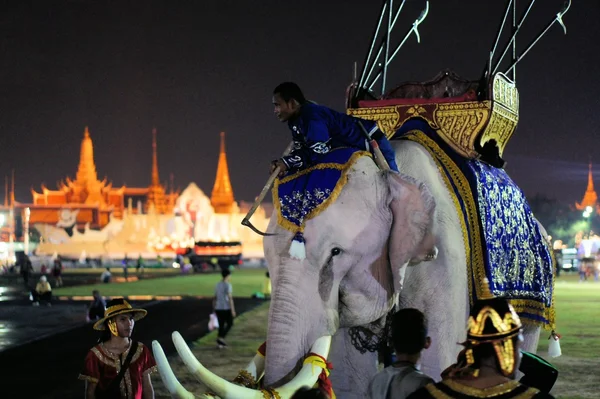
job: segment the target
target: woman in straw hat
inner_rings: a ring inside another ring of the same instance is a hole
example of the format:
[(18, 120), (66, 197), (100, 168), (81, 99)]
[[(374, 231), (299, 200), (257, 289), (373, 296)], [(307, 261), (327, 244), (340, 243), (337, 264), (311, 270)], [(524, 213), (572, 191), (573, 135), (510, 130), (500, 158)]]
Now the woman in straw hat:
[(156, 364), (150, 350), (140, 342), (132, 341), (131, 336), (135, 322), (146, 316), (147, 311), (143, 309), (134, 309), (124, 298), (115, 298), (108, 302), (103, 318), (94, 323), (94, 329), (102, 332), (98, 345), (94, 346), (87, 354), (83, 370), (78, 378), (86, 381), (86, 398), (128, 398), (141, 399), (154, 398), (154, 393), (151, 381), (150, 374), (156, 370)]

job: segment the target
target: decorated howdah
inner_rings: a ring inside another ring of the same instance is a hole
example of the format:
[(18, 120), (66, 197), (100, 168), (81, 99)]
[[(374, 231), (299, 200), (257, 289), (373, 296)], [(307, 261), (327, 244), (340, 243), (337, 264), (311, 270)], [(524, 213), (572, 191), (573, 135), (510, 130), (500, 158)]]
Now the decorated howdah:
[(428, 123), (418, 118), (405, 123), (391, 139), (409, 140), (420, 144), (428, 151), (436, 163), (455, 205), (462, 227), (467, 263), (468, 284), (471, 304), (480, 298), (499, 297), (509, 299), (523, 320), (554, 327), (553, 285), (553, 261), (549, 243), (545, 240), (523, 193), (504, 170), (474, 159), (467, 159), (456, 154)]
[[(389, 139), (409, 119), (418, 117), (426, 121), (451, 148), (462, 156), (471, 159), (476, 159), (484, 155), (483, 149), (488, 142), (497, 148), (500, 158), (517, 125), (519, 114), (519, 98), (516, 86), (512, 80), (502, 73), (496, 73), (491, 81), (487, 98), (481, 99), (478, 93), (479, 82), (466, 81), (451, 71), (443, 71), (431, 81), (419, 83), (404, 83), (378, 99), (369, 97), (349, 99), (347, 112), (351, 115), (375, 121)], [(349, 96), (353, 95), (352, 87)]]

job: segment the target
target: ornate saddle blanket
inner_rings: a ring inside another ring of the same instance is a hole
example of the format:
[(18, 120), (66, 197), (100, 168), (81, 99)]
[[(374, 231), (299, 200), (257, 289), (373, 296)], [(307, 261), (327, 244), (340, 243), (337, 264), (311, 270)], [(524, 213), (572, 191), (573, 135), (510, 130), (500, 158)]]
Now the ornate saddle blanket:
[(478, 299), (493, 296), (509, 299), (523, 320), (554, 328), (553, 284), (554, 278), (552, 253), (545, 241), (523, 193), (504, 171), (479, 161), (463, 158), (451, 149), (426, 122), (415, 119), (407, 121), (396, 133), (394, 139), (410, 140), (421, 144), (431, 155), (436, 162), (455, 203), (462, 224), (469, 278), (469, 290), (471, 303)]
[(306, 221), (317, 216), (336, 200), (347, 181), (347, 174), (353, 164), (362, 156), (372, 156), (369, 152), (346, 147), (339, 147), (323, 155), (321, 162), (303, 170), (276, 180), (272, 191), (274, 204), (278, 217), (278, 223), (288, 230), (298, 234), (303, 232)]

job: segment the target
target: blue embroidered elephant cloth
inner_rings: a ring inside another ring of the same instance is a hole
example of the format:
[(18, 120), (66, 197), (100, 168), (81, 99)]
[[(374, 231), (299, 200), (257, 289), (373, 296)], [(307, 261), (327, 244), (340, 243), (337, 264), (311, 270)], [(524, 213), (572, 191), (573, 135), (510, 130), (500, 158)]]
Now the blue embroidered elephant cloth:
[(523, 193), (503, 169), (496, 168), (480, 161), (463, 158), (451, 149), (428, 123), (420, 119), (407, 120), (393, 138), (414, 141), (422, 145), (430, 154), (436, 163), (449, 190), (461, 219), (469, 279), (468, 284), (471, 303), (481, 298), (492, 296), (508, 298), (522, 318), (554, 328), (554, 317), (553, 299), (554, 263), (549, 245), (545, 240)]
[(306, 221), (316, 216), (334, 202), (347, 181), (347, 172), (360, 156), (372, 156), (369, 152), (347, 147), (339, 147), (322, 156), (321, 162), (305, 169), (276, 180), (272, 192), (274, 205), (278, 215), (278, 221), (281, 226), (292, 232), (302, 232)]

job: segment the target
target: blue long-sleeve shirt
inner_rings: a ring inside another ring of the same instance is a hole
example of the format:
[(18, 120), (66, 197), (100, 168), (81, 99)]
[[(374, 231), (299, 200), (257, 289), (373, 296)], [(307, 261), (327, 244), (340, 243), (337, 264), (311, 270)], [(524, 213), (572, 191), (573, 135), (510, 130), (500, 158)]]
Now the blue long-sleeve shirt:
[[(319, 162), (319, 158), (333, 149), (340, 147), (351, 147), (363, 150), (369, 150), (368, 141), (358, 124), (360, 120), (370, 137), (378, 131), (377, 122), (356, 118), (323, 106), (311, 103), (305, 103), (301, 107), (299, 116), (287, 122), (291, 131), (294, 144), (293, 151), (288, 155), (281, 158), (290, 172), (300, 170)], [(394, 152), (386, 137), (382, 134), (378, 141), (383, 154), (393, 170), (397, 170)]]

